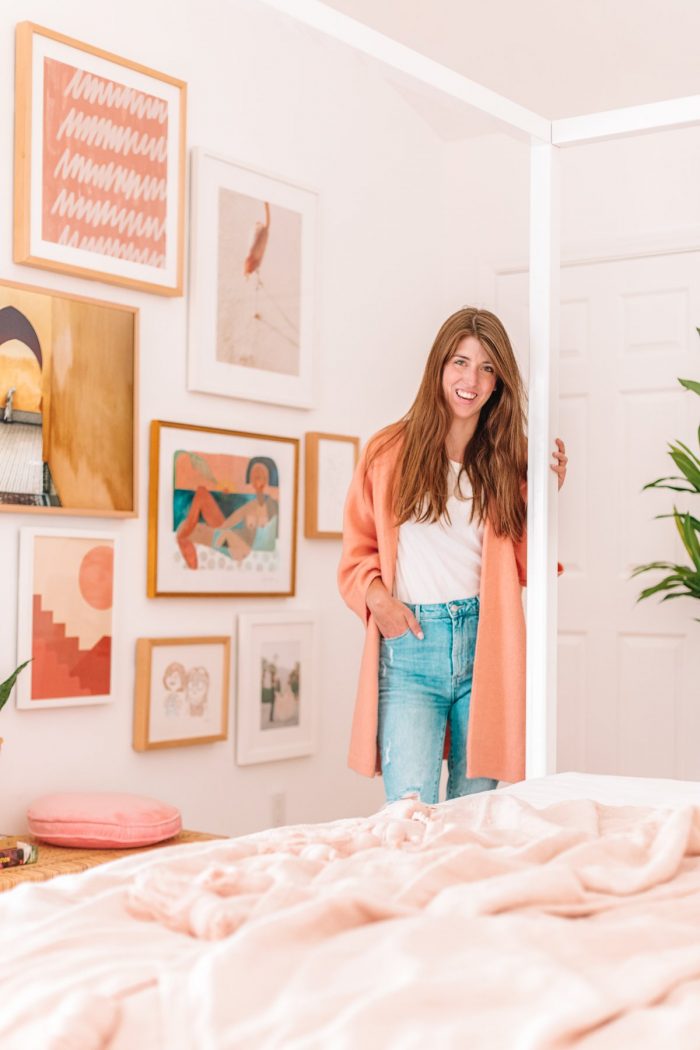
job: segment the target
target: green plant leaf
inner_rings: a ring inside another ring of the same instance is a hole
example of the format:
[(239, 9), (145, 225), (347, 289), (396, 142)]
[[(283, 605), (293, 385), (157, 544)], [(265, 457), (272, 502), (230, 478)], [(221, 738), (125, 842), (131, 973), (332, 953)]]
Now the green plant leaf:
[(16, 680), (20, 673), (31, 661), (31, 658), (17, 667), (10, 677), (0, 684), (0, 710), (3, 707), (9, 698), (11, 692)]
[(683, 479), (678, 476), (669, 476), (660, 478), (643, 486), (642, 491), (654, 488), (662, 488), (676, 491), (694, 493), (695, 491), (693, 488), (683, 487), (666, 484), (664, 482), (675, 480), (682, 481)]
[(700, 395), (700, 382), (692, 380), (684, 379), (679, 378), (678, 382), (688, 390)]
[(675, 446), (671, 446), (670, 456), (685, 476), (694, 489), (694, 491), (700, 492), (700, 470), (686, 454), (678, 450)]

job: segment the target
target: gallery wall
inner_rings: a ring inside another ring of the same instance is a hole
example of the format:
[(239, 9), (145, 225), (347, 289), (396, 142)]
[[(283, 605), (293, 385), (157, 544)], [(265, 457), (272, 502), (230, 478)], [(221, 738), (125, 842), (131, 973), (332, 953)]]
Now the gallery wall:
[[(69, 528), (109, 528), (119, 536), (121, 548), (114, 644), (117, 695), (111, 704), (35, 711), (17, 710), (11, 701), (0, 714), (0, 814), (6, 831), (22, 828), (27, 803), (41, 793), (66, 790), (126, 790), (155, 795), (181, 807), (186, 827), (240, 834), (269, 825), (274, 815), (289, 822), (329, 819), (373, 810), (382, 800), (381, 784), (347, 771), (346, 753), (363, 630), (336, 594), (335, 575), (340, 549), (339, 542), (303, 539), (303, 468), (300, 475), (296, 597), (288, 599), (146, 599), (148, 428), (152, 418), (302, 438), (306, 430), (358, 435), (363, 439), (407, 408), (415, 389), (425, 350), (449, 305), (442, 261), (445, 253), (444, 144), (368, 62), (247, 0), (126, 3), (120, 5), (18, 1), (0, 14), (0, 94), (5, 116), (0, 122), (0, 277), (134, 307), (140, 310), (139, 513), (135, 521), (0, 513), (2, 564), (0, 668), (7, 673), (15, 666), (19, 528), (39, 524)], [(320, 191), (321, 232), (314, 409), (307, 411), (187, 391), (187, 299), (153, 295), (12, 263), (12, 198), (14, 25), (25, 18), (179, 78), (188, 83), (188, 146), (199, 146)], [(308, 757), (241, 767), (235, 764), (234, 741), (137, 753), (131, 747), (136, 638), (190, 634), (233, 635), (236, 614), (274, 609), (310, 609), (318, 615), (320, 732), (317, 751)]]

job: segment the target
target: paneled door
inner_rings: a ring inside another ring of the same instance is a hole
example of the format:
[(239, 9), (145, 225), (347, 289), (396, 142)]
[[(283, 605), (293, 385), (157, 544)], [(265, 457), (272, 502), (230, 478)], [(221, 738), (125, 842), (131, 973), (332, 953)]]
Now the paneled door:
[[(557, 769), (632, 775), (700, 779), (700, 622), (700, 601), (686, 598), (659, 603), (656, 598), (635, 602), (640, 589), (657, 581), (662, 573), (629, 579), (634, 565), (660, 560), (688, 562), (672, 519), (654, 517), (671, 511), (675, 500), (680, 509), (690, 509), (693, 498), (665, 490), (641, 491), (644, 484), (660, 476), (678, 473), (667, 452), (668, 442), (679, 438), (697, 451), (700, 398), (680, 388), (677, 377), (700, 379), (700, 251), (564, 266), (561, 274), (560, 433), (566, 439), (571, 462), (566, 485), (560, 496), (559, 555), (566, 569), (559, 583), (558, 712)], [(521, 272), (495, 276), (496, 307), (523, 353), (527, 338), (527, 275)]]

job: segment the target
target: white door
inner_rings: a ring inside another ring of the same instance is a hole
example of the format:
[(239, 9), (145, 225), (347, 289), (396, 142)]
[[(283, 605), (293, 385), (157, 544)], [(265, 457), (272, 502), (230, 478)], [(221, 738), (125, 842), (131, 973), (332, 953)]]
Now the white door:
[[(654, 520), (674, 507), (699, 511), (698, 498), (664, 490), (641, 491), (643, 485), (660, 476), (679, 473), (667, 453), (668, 442), (680, 439), (697, 452), (700, 397), (682, 390), (677, 377), (700, 379), (700, 251), (563, 267), (561, 277), (560, 432), (567, 442), (570, 461), (567, 483), (560, 497), (559, 556), (566, 570), (559, 584), (558, 708), (558, 768), (635, 775), (700, 779), (700, 622), (700, 601), (686, 598), (659, 603), (656, 597), (635, 603), (640, 590), (661, 578), (661, 572), (630, 579), (633, 566), (653, 561), (690, 562), (671, 519)], [(527, 341), (527, 276), (523, 272), (497, 275), (494, 307), (522, 348)]]

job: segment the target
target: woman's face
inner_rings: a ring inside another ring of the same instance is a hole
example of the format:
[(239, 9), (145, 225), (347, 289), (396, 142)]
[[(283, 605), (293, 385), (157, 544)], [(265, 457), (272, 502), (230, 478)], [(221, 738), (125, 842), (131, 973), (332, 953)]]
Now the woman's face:
[(444, 365), (442, 377), (442, 389), (447, 404), (454, 418), (461, 420), (476, 419), (495, 389), (497, 376), (495, 368), (489, 356), (477, 338), (473, 336), (467, 336), (462, 339), (453, 355)]
[(183, 685), (179, 671), (172, 671), (165, 675), (165, 685), (168, 690), (173, 691), (180, 690)]
[(261, 463), (257, 463), (251, 468), (250, 481), (251, 485), (256, 492), (259, 493), (263, 492), (268, 483), (268, 472), (265, 466)]

